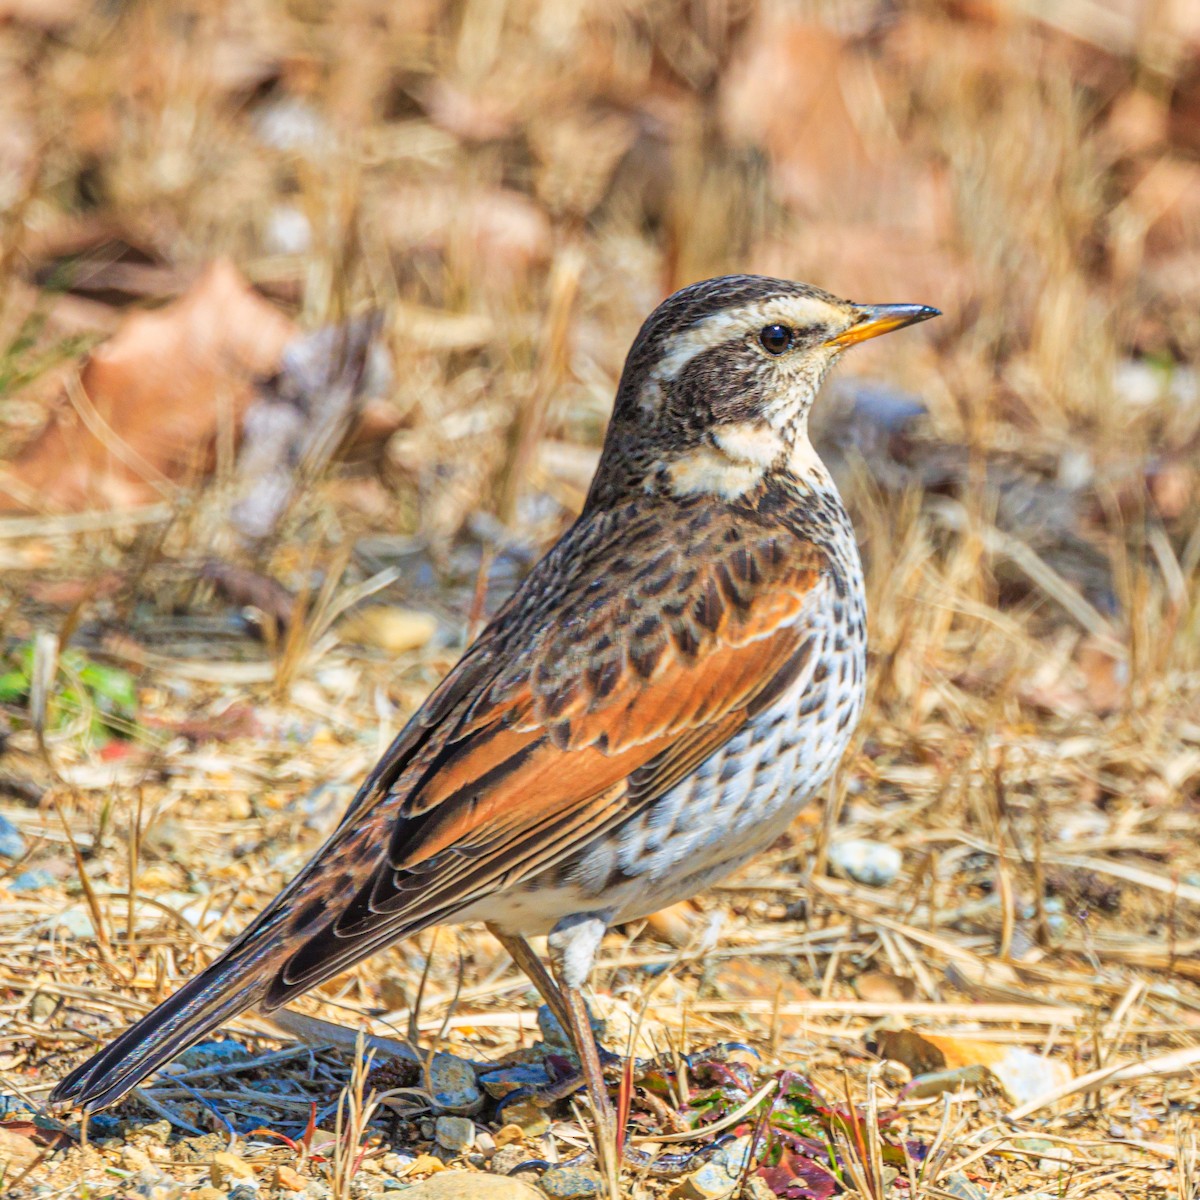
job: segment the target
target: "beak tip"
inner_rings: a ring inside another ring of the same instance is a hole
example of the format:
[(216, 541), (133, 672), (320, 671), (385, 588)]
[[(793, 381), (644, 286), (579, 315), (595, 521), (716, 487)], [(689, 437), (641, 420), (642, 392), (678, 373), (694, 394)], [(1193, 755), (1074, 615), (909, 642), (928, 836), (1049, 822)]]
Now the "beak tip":
[(888, 304), (884, 305), (865, 305), (859, 307), (860, 319), (838, 336), (831, 338), (829, 344), (842, 347), (849, 346), (904, 327), (931, 319), (942, 315), (941, 310), (927, 305), (905, 304)]

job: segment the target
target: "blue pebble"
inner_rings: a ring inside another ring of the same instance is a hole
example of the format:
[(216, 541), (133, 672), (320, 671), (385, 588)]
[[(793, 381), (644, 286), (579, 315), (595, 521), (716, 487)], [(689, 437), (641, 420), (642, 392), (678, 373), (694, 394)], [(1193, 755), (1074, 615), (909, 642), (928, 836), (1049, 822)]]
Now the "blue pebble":
[(24, 837), (14, 824), (5, 817), (0, 816), (0, 856), (15, 860), (19, 859), (25, 854), (26, 844)]
[(10, 891), (32, 891), (55, 886), (57, 881), (49, 872), (41, 868), (36, 868), (22, 872), (7, 885)]

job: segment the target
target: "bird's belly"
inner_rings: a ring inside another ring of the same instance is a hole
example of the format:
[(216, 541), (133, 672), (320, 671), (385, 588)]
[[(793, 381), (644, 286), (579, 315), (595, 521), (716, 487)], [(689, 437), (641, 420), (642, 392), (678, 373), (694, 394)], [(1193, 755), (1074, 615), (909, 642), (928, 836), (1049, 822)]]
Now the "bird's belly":
[(597, 837), (552, 867), (487, 900), (485, 913), (464, 912), (464, 920), (481, 916), (512, 931), (530, 935), (548, 932), (561, 918), (582, 912), (605, 913), (611, 923), (635, 919), (701, 892), (771, 845), (828, 779), (846, 748), (862, 708), (865, 668), (861, 651), (855, 646), (843, 663), (833, 662), (823, 684), (803, 678), (671, 790), (614, 829)]

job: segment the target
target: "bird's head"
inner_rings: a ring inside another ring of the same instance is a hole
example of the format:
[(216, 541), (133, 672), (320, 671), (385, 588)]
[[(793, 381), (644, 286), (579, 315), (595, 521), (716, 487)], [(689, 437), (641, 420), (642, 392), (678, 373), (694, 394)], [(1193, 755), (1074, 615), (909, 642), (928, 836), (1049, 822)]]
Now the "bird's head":
[(787, 471), (799, 476), (820, 469), (807, 435), (808, 414), (825, 374), (850, 345), (940, 314), (936, 308), (912, 304), (865, 305), (843, 300), (810, 285), (757, 276), (726, 276), (687, 286), (664, 301), (644, 323), (626, 360), (601, 465), (588, 503), (599, 503), (635, 486), (682, 495), (708, 492), (731, 501), (757, 487), (769, 471)]

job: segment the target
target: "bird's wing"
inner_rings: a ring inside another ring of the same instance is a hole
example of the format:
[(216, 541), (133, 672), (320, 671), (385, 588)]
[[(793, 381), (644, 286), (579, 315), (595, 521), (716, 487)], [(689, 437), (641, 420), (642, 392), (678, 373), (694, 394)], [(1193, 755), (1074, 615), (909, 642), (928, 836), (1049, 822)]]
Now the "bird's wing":
[(662, 554), (659, 571), (630, 582), (620, 572), (594, 589), (579, 586), (577, 563), (569, 600), (523, 625), (499, 621), (429, 700), (369, 782), (336, 834), (263, 919), (282, 923), (287, 942), (297, 948), (269, 988), (265, 1005), (278, 1005), (406, 933), (446, 920), (479, 900), (543, 870), (666, 792), (738, 731), (742, 724), (813, 666), (812, 596), (823, 580), (821, 556), (777, 530), (699, 555)]

